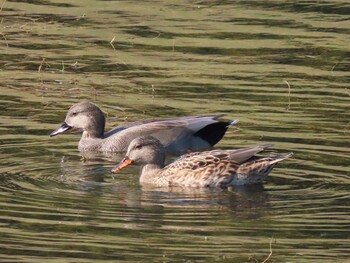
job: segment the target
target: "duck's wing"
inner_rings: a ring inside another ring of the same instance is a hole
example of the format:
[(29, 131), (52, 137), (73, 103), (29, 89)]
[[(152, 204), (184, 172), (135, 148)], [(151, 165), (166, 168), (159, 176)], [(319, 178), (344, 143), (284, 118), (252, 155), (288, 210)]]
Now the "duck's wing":
[[(142, 125), (146, 125), (149, 127), (157, 128), (161, 129), (173, 127), (186, 126), (191, 127), (194, 131), (198, 131), (201, 127), (196, 127), (196, 124), (201, 123), (202, 128), (204, 124), (210, 123), (217, 122), (216, 120), (221, 117), (225, 116), (225, 114), (213, 114), (215, 115), (193, 116), (189, 116), (176, 118), (160, 119), (148, 119), (139, 121), (124, 123), (119, 125), (115, 127), (111, 130), (105, 133), (106, 137), (110, 136), (116, 133), (129, 128), (136, 128)], [(144, 126), (141, 127), (144, 128)]]
[(233, 181), (234, 184), (245, 184), (262, 183), (267, 176), (277, 163), (287, 158), (292, 157), (293, 153), (288, 154), (275, 156), (270, 156), (263, 158), (252, 158), (246, 162), (239, 166), (238, 171), (237, 169), (237, 174)]
[(201, 187), (223, 187), (229, 184), (232, 179), (232, 177), (239, 165), (237, 163), (230, 161), (230, 152), (228, 151), (214, 150), (216, 151), (197, 152), (184, 155), (166, 167), (161, 172), (162, 176), (164, 176), (169, 183), (169, 185), (178, 186)]
[(104, 137), (108, 137), (113, 135), (121, 131), (129, 128), (139, 126), (148, 123), (158, 121), (160, 120), (156, 120), (150, 119), (149, 120), (145, 120), (132, 122), (124, 123), (119, 125), (115, 127), (111, 130), (109, 131), (104, 134)]
[(198, 168), (196, 167), (203, 167), (214, 164), (217, 164), (221, 162), (230, 162), (235, 164), (240, 165), (248, 161), (253, 158), (256, 154), (265, 150), (272, 147), (272, 144), (265, 144), (265, 145), (243, 148), (238, 149), (234, 150), (215, 150), (200, 152), (194, 152), (183, 155), (174, 162), (167, 166), (170, 167), (179, 167), (176, 169), (191, 169), (193, 170)]
[[(137, 123), (134, 125), (128, 126), (124, 126), (122, 130), (120, 127), (116, 136), (129, 143), (135, 138), (144, 135), (151, 135), (157, 138), (165, 146), (168, 151), (176, 151), (183, 152), (189, 149), (194, 150), (202, 149), (212, 145), (222, 138), (228, 126), (236, 123), (236, 121), (222, 122), (217, 121), (218, 118), (224, 115), (222, 114), (218, 115), (196, 116), (153, 121), (141, 123)], [(214, 132), (205, 131), (207, 129), (220, 131), (216, 133)], [(213, 127), (214, 125), (218, 127)]]
[(241, 185), (261, 183), (272, 169), (275, 164), (291, 156), (292, 154), (260, 158), (254, 155), (271, 147), (271, 143), (266, 145), (244, 148), (236, 150), (215, 150), (211, 151), (190, 153), (182, 156), (174, 162), (164, 168), (161, 173), (171, 185), (180, 186), (203, 187), (226, 187), (233, 184)]
[(239, 164), (241, 164), (247, 161), (252, 158), (256, 154), (265, 150), (272, 147), (274, 145), (270, 144), (266, 144), (264, 145), (251, 147), (243, 148), (235, 150), (229, 150), (229, 159)]

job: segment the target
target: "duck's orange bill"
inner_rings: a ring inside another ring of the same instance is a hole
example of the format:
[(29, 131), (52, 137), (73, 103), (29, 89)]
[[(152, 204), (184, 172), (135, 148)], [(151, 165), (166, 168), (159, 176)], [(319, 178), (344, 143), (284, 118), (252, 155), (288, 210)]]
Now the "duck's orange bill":
[(112, 173), (116, 173), (128, 166), (132, 164), (133, 162), (134, 161), (128, 158), (129, 157), (124, 157), (119, 164), (114, 167), (111, 171)]

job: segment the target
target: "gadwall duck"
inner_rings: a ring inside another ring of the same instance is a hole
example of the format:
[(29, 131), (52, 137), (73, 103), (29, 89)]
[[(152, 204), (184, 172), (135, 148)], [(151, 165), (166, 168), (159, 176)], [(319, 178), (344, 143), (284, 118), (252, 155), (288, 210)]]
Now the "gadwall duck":
[(133, 140), (129, 146), (126, 155), (120, 163), (112, 169), (112, 173), (116, 173), (134, 162), (142, 165), (140, 179), (141, 185), (151, 185), (159, 187), (169, 187), (173, 186), (186, 187), (218, 187), (225, 188), (234, 185), (244, 185), (262, 183), (275, 164), (291, 156), (292, 153), (276, 156), (270, 156), (262, 158), (256, 157), (255, 154), (264, 151), (273, 145), (265, 145), (239, 149), (235, 150), (215, 150), (200, 152), (194, 152), (183, 155), (172, 163), (164, 167), (165, 155), (164, 148), (160, 141), (151, 136), (143, 136)]
[(104, 133), (105, 122), (105, 118), (104, 114), (98, 106), (89, 102), (82, 102), (74, 105), (69, 109), (64, 122), (61, 127), (51, 133), (50, 136), (54, 136), (64, 132), (72, 128), (82, 129), (83, 131), (78, 148), (81, 151), (93, 151), (109, 153), (126, 151), (128, 146), (133, 139), (143, 135), (151, 135), (157, 138), (165, 147), (166, 151), (171, 152), (182, 152), (204, 149), (212, 146), (221, 140), (229, 126), (238, 122), (238, 120), (226, 121), (217, 121), (224, 114), (216, 115), (198, 116), (159, 120), (148, 120), (130, 123), (123, 125), (117, 127), (108, 132)]

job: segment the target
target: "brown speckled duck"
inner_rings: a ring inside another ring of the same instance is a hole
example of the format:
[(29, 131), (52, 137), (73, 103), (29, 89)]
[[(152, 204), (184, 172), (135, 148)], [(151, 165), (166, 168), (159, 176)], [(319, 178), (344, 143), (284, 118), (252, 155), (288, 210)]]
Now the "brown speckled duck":
[(140, 179), (141, 185), (152, 185), (158, 187), (170, 187), (174, 186), (187, 187), (219, 187), (224, 188), (233, 185), (244, 185), (262, 183), (275, 164), (291, 156), (292, 153), (276, 156), (270, 156), (262, 158), (257, 157), (254, 155), (272, 146), (273, 145), (265, 145), (239, 149), (235, 150), (217, 150), (189, 153), (182, 156), (169, 165), (164, 166), (165, 158), (165, 153), (164, 148), (160, 141), (151, 136), (143, 136), (133, 140), (129, 146), (126, 155), (120, 163), (111, 170), (115, 173), (135, 162), (142, 165)]
[(193, 151), (207, 148), (212, 146), (221, 140), (229, 126), (238, 122), (237, 120), (227, 121), (217, 121), (224, 114), (216, 115), (198, 116), (159, 120), (148, 120), (130, 123), (123, 125), (117, 127), (108, 132), (104, 133), (105, 123), (105, 116), (98, 106), (89, 102), (81, 102), (74, 105), (69, 109), (64, 122), (61, 127), (51, 133), (50, 136), (54, 136), (64, 132), (72, 128), (82, 129), (83, 131), (78, 148), (81, 152), (88, 151), (93, 151), (109, 153), (126, 151), (128, 146), (132, 140), (140, 136), (147, 135), (151, 135), (157, 138), (164, 145), (166, 152), (185, 152), (189, 150)]

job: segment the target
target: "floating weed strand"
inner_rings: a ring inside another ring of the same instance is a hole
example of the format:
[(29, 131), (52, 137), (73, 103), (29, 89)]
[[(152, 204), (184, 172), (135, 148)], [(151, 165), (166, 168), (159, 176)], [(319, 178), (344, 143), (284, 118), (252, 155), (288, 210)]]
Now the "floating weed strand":
[(151, 31), (158, 34), (157, 35), (157, 36), (152, 39), (156, 39), (160, 37), (162, 33), (157, 31)]
[[(116, 48), (114, 44), (114, 42), (116, 38), (116, 37), (115, 35), (109, 43), (112, 47), (115, 52), (117, 52)], [(129, 70), (130, 68), (126, 62), (122, 60), (121, 59), (122, 64), (124, 64)], [(118, 61), (117, 63), (119, 63)]]
[(152, 86), (152, 100), (156, 99), (155, 98), (155, 93), (156, 93), (153, 83)]
[(38, 68), (38, 72), (41, 73), (41, 70), (45, 61), (45, 58), (43, 58)]
[(115, 51), (116, 51), (116, 49), (113, 43), (116, 37), (115, 35), (110, 42), (110, 44)]
[(284, 80), (284, 81), (288, 86), (288, 105), (287, 109), (289, 112), (290, 108), (291, 100), (290, 99), (291, 91), (291, 87), (288, 81)]
[(265, 263), (271, 258), (272, 254), (272, 244), (273, 238), (271, 238), (270, 243), (270, 252), (266, 259), (263, 261), (261, 262), (264, 263)]
[(2, 10), (6, 2), (6, 0), (4, 0), (1, 5), (0, 10), (1, 13), (2, 11)]
[(6, 47), (8, 48), (9, 47), (7, 39), (5, 35), (6, 34), (0, 33), (4, 39), (5, 41)]

